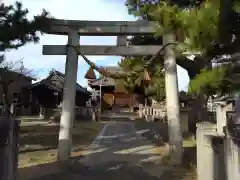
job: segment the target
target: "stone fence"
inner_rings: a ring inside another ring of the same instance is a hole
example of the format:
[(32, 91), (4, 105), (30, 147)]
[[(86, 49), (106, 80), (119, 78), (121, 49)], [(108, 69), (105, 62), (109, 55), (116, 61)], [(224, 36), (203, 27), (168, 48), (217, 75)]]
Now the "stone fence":
[[(166, 123), (167, 123), (167, 117), (166, 110), (165, 106), (157, 106), (155, 107), (139, 105), (139, 109), (138, 114), (140, 118), (145, 118), (147, 122), (148, 121), (153, 121), (156, 119), (160, 120)], [(190, 107), (181, 107), (180, 110), (180, 117), (182, 124), (183, 122), (184, 131), (187, 130), (188, 130), (188, 126), (190, 122), (190, 111), (193, 109)], [(208, 111), (208, 118), (206, 121), (213, 123), (216, 123), (216, 111)], [(232, 116), (232, 113), (229, 113), (229, 116)]]
[[(96, 117), (99, 111), (99, 108), (97, 107), (92, 107), (80, 106), (76, 106), (75, 109), (75, 113), (76, 119), (81, 118), (86, 119), (90, 119), (95, 120)], [(40, 118), (58, 119), (60, 118), (61, 114), (61, 107), (60, 107), (56, 109), (46, 108), (41, 107), (40, 109), (40, 113), (39, 114)]]
[[(53, 109), (54, 108), (48, 108), (40, 107), (39, 114), (33, 114), (30, 107), (28, 108), (20, 107), (16, 107), (15, 110), (15, 116), (28, 116), (39, 115), (39, 118), (51, 118), (49, 119), (59, 118), (61, 114), (61, 107)], [(75, 106), (75, 113), (77, 117), (82, 117), (91, 118), (99, 112), (99, 108), (97, 107)], [(3, 105), (0, 105), (0, 117), (4, 116), (3, 115)]]
[[(15, 110), (14, 115), (17, 116), (29, 116), (33, 115), (31, 111), (31, 110), (30, 106), (29, 108), (21, 107), (15, 107)], [(0, 105), (0, 117), (3, 117), (4, 108), (3, 105)]]
[[(145, 118), (147, 122), (148, 121), (155, 121), (153, 120), (157, 119), (165, 123), (167, 123), (166, 112), (166, 108), (162, 107), (163, 108), (156, 107), (152, 107), (140, 105), (139, 107), (139, 111), (138, 111), (140, 119), (141, 118)], [(188, 127), (189, 117), (189, 110), (191, 109), (185, 108), (181, 108), (180, 112), (181, 124), (181, 131), (184, 132), (188, 132), (189, 126)]]
[(219, 105), (216, 109), (217, 122), (215, 124), (207, 122), (202, 122), (197, 124), (197, 168), (198, 180), (240, 180), (240, 138), (239, 140), (240, 125), (233, 125), (232, 120), (234, 117), (235, 112), (227, 106)]

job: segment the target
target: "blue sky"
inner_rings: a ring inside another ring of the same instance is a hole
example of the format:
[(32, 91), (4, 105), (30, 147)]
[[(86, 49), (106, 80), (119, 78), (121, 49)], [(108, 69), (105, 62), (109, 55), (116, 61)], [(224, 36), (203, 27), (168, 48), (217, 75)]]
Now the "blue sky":
[[(82, 20), (106, 20), (110, 21), (119, 20), (135, 20), (134, 16), (129, 16), (126, 8), (124, 4), (125, 0), (70, 0), (66, 1), (56, 0), (22, 0), (24, 7), (30, 9), (29, 18), (40, 13), (43, 8), (47, 9), (53, 17), (61, 19)], [(5, 53), (7, 60), (15, 61), (23, 58), (24, 65), (26, 68), (35, 69), (39, 78), (45, 77), (52, 68), (56, 69), (64, 73), (65, 63), (65, 56), (42, 56), (42, 45), (48, 45), (46, 44), (57, 45), (65, 45), (67, 41), (66, 36), (50, 35), (42, 35), (39, 44), (29, 44), (16, 50)], [(89, 45), (116, 45), (116, 37), (85, 37), (80, 37), (80, 44)], [(98, 65), (104, 65), (108, 66), (117, 65), (117, 63), (120, 59), (120, 57), (112, 56), (89, 56), (88, 58), (93, 61)], [(78, 71), (78, 82), (82, 85), (86, 86), (86, 81), (83, 77), (88, 69), (88, 65), (79, 56)], [(179, 89), (187, 89), (188, 81), (188, 77), (187, 72), (183, 69), (178, 67), (178, 71)], [(15, 2), (15, 0), (5, 0), (6, 5), (7, 4)]]

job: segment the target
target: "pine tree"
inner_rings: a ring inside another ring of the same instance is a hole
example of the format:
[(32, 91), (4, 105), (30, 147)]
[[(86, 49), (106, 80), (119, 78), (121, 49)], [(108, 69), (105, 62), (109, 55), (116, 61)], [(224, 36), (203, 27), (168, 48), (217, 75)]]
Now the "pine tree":
[[(193, 62), (189, 62), (186, 58), (180, 57), (177, 58), (177, 63), (188, 71), (190, 79), (194, 81), (189, 89), (191, 93), (200, 93), (197, 88), (201, 89), (203, 93), (212, 93), (225, 92), (226, 88), (222, 89), (219, 87), (222, 87), (221, 83), (225, 82), (226, 74), (221, 76), (223, 80), (213, 78), (215, 73), (218, 71), (211, 71), (212, 67), (212, 61), (217, 59), (224, 54), (232, 54), (238, 51), (239, 45), (239, 37), (238, 33), (239, 26), (237, 22), (239, 21), (239, 0), (220, 1), (216, 0), (194, 0), (196, 1), (184, 0), (179, 1), (173, 0), (128, 0), (126, 4), (129, 10), (129, 13), (133, 14), (141, 19), (156, 21), (156, 32), (158, 36), (160, 36), (167, 32), (171, 31), (177, 35), (178, 44), (176, 48), (179, 52), (188, 51), (197, 51), (201, 53), (201, 55), (197, 56)], [(212, 73), (212, 78), (207, 81), (203, 81), (198, 74), (202, 73), (202, 78), (206, 72), (207, 72), (206, 76)], [(142, 40), (137, 42), (149, 42), (148, 38), (142, 36)], [(215, 80), (219, 81), (217, 89), (216, 86)], [(195, 83), (198, 87), (193, 88)], [(222, 73), (225, 73), (226, 71), (219, 71)], [(211, 88), (211, 91), (206, 89)], [(208, 69), (208, 71), (204, 70), (202, 69)], [(210, 88), (212, 84), (214, 87)]]
[[(41, 15), (35, 17), (31, 20), (27, 19), (28, 10), (23, 8), (21, 2), (17, 2), (13, 5), (7, 6), (2, 3), (0, 7), (0, 51), (7, 51), (21, 47), (28, 43), (32, 42), (37, 43), (39, 40), (39, 32), (44, 32), (44, 30), (48, 25), (47, 17), (48, 19), (48, 14), (44, 9)], [(18, 78), (16, 77), (10, 78), (6, 76), (6, 72), (13, 71), (17, 70), (12, 68), (6, 61), (2, 55), (0, 63), (1, 68), (0, 83), (3, 90), (4, 114), (4, 118), (0, 122), (0, 130), (1, 134), (0, 143), (0, 153), (1, 157), (0, 168), (0, 178), (5, 179), (9, 179), (10, 175), (14, 177), (17, 169), (17, 155), (18, 151), (17, 146), (17, 132), (13, 130), (14, 122), (10, 115), (9, 103), (7, 98), (8, 88), (9, 84), (10, 84)], [(17, 77), (17, 74), (25, 74), (25, 70), (21, 67), (19, 73), (14, 73)]]
[(148, 84), (144, 83), (144, 71), (141, 70), (145, 63), (146, 59), (146, 57), (125, 57), (119, 64), (123, 72), (130, 73), (132, 72), (132, 74), (127, 76), (123, 78), (124, 80), (124, 84), (125, 88), (129, 90), (130, 92), (134, 92), (143, 95), (147, 98), (151, 97), (152, 98), (157, 101), (163, 101), (165, 98), (165, 87), (164, 78), (163, 67), (161, 63), (155, 64), (155, 66), (150, 66), (147, 68), (145, 68), (145, 73), (149, 73), (148, 74), (150, 78)]
[[(23, 9), (21, 2), (17, 2), (13, 5), (6, 6), (2, 3), (0, 7), (0, 51), (7, 51), (21, 47), (30, 42), (38, 43), (39, 39), (39, 33), (41, 33), (49, 26), (48, 21), (49, 15), (47, 11), (43, 10), (40, 16), (36, 16), (31, 20), (27, 19), (28, 9)], [(5, 64), (6, 60), (2, 55), (1, 57), (1, 67), (2, 71), (8, 71), (13, 69)], [(1, 84), (4, 91), (2, 92), (6, 95), (8, 90), (8, 86), (12, 81), (1, 81)], [(4, 99), (7, 108), (8, 106), (8, 100)], [(6, 114), (8, 114), (8, 110), (5, 110)]]
[(0, 10), (0, 51), (15, 49), (25, 45), (26, 43), (33, 42), (37, 43), (39, 40), (38, 32), (44, 32), (44, 29), (47, 28), (48, 24), (47, 17), (48, 19), (49, 15), (47, 11), (43, 10), (41, 14), (39, 16), (35, 16), (32, 20), (27, 19), (27, 15), (29, 11), (27, 9), (23, 9), (21, 2), (17, 2), (13, 5), (7, 6), (1, 3)]
[[(41, 33), (49, 26), (48, 21), (49, 15), (47, 11), (43, 10), (41, 14), (42, 15), (36, 16), (31, 20), (27, 19), (28, 9), (23, 9), (21, 2), (17, 2), (13, 5), (11, 5), (7, 6), (2, 3), (0, 7), (0, 43), (0, 51), (7, 51), (21, 47), (30, 42), (38, 43), (39, 39), (39, 33)], [(1, 60), (1, 67), (2, 71), (14, 70), (6, 63), (5, 59), (2, 55)], [(7, 92), (7, 88), (10, 82), (11, 81), (5, 81), (0, 83), (2, 84), (4, 90), (3, 93), (6, 94)], [(6, 104), (7, 103), (7, 99), (5, 99)]]

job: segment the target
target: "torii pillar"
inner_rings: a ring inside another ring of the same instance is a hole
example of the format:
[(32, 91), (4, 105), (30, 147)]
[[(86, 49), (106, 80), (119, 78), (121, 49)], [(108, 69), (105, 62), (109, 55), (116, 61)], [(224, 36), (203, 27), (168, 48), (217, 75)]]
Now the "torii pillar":
[(78, 62), (78, 53), (75, 49), (74, 47), (79, 46), (79, 42), (80, 38), (77, 32), (78, 31), (70, 31), (68, 35), (68, 43), (66, 60), (65, 69), (65, 76), (63, 93), (63, 97), (62, 112), (60, 122), (59, 140), (58, 151), (58, 160), (63, 161), (67, 161), (71, 154), (72, 134), (71, 135), (75, 113), (75, 107), (76, 85), (77, 76)]
[(175, 54), (174, 49), (174, 44), (170, 44), (175, 42), (175, 35), (173, 34), (165, 34), (163, 37), (163, 45), (166, 45), (164, 55), (165, 80), (166, 96), (167, 113), (168, 125), (169, 142), (170, 150), (170, 160), (171, 164), (181, 164), (182, 160), (183, 149), (182, 144), (182, 135), (180, 127), (180, 114), (178, 86), (177, 73), (177, 67)]

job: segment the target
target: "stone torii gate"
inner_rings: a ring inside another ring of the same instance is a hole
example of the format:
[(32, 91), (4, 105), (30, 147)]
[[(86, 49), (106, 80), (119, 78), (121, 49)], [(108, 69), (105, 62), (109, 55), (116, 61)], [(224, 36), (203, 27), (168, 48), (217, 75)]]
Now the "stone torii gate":
[[(78, 60), (78, 56), (80, 53), (86, 55), (106, 55), (127, 56), (156, 55), (163, 46), (157, 45), (147, 45), (143, 46), (135, 45), (127, 46), (126, 41), (127, 36), (145, 35), (149, 35), (155, 32), (150, 22), (144, 21), (81, 21), (69, 20), (51, 19), (50, 21), (51, 27), (47, 30), (47, 34), (68, 35), (68, 45), (43, 45), (43, 55), (67, 55), (65, 69), (65, 79), (63, 97), (62, 114), (61, 114), (59, 138), (58, 157), (61, 162), (69, 158), (71, 151), (71, 139), (72, 133), (71, 133), (74, 116), (76, 86), (75, 85), (77, 76)], [(175, 36), (171, 34), (166, 34), (163, 38), (164, 52), (165, 81), (167, 105), (167, 112), (170, 140), (171, 159), (174, 164), (177, 164), (181, 162), (182, 156), (181, 158), (182, 150), (182, 140), (180, 128), (178, 88), (176, 62), (174, 51), (171, 44), (175, 42)], [(98, 46), (80, 45), (79, 40), (80, 36), (118, 36), (117, 42), (117, 46), (108, 46), (104, 45)]]

